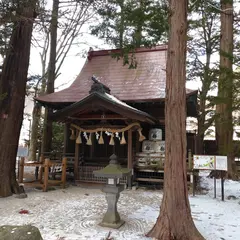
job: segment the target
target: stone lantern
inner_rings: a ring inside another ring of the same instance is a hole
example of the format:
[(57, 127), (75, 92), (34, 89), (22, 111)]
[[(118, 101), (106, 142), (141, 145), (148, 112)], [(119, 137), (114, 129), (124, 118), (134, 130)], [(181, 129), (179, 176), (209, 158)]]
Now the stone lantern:
[(96, 171), (93, 172), (95, 176), (99, 177), (103, 177), (107, 178), (107, 182), (106, 186), (102, 189), (106, 194), (106, 198), (108, 206), (108, 208), (102, 221), (99, 225), (104, 227), (108, 227), (117, 229), (123, 225), (125, 221), (121, 220), (121, 219), (117, 210), (117, 202), (119, 198), (120, 194), (120, 192), (124, 190), (124, 186), (120, 184), (120, 178), (126, 177), (131, 175), (131, 169), (121, 167), (117, 160), (117, 156), (114, 154), (110, 157), (110, 161), (108, 165), (104, 168), (100, 170)]

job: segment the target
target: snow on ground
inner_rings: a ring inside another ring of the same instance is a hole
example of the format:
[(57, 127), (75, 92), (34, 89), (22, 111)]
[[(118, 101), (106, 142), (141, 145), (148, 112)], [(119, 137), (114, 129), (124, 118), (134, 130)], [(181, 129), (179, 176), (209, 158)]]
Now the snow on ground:
[[(162, 191), (141, 189), (130, 191), (126, 190), (121, 194), (118, 205), (118, 209), (121, 216), (126, 222), (119, 230), (112, 230), (98, 226), (106, 210), (106, 203), (104, 194), (98, 189), (92, 189), (75, 186), (71, 186), (66, 189), (60, 189), (44, 193), (40, 191), (32, 189), (27, 189), (28, 198), (24, 199), (18, 199), (11, 197), (0, 200), (0, 225), (10, 224), (13, 225), (31, 224), (39, 228), (43, 236), (44, 240), (85, 240), (83, 239), (102, 240), (111, 230), (113, 239), (120, 240), (149, 240), (144, 235), (154, 224), (159, 213), (159, 207), (162, 197)], [(201, 183), (210, 191), (205, 195), (190, 196), (190, 201), (193, 218), (197, 227), (206, 240), (240, 240), (240, 182), (226, 181), (225, 188), (226, 192), (226, 196), (233, 195), (237, 197), (237, 200), (227, 200), (223, 203), (220, 199), (220, 183), (217, 190), (218, 195), (217, 199), (213, 199), (213, 180), (204, 177)], [(21, 209), (29, 210), (29, 214), (18, 214)]]

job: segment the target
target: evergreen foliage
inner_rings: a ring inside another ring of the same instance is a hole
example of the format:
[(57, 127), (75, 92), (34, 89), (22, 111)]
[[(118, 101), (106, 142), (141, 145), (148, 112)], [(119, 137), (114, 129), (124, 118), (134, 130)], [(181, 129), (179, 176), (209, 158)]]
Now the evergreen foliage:
[(219, 71), (218, 72), (219, 67), (217, 61), (217, 54), (219, 50), (220, 30), (220, 15), (217, 9), (221, 6), (218, 1), (213, 1), (211, 5), (206, 2), (200, 1), (196, 1), (194, 5), (192, 5), (190, 14), (189, 15), (189, 29), (188, 34), (189, 38), (188, 45), (188, 55), (187, 78), (191, 80), (201, 81), (201, 88), (199, 92), (198, 99), (199, 106), (198, 107), (198, 135), (199, 139), (198, 146), (198, 153), (202, 155), (203, 147), (203, 139), (207, 130), (213, 123), (215, 119), (215, 112), (213, 107), (215, 104), (215, 98), (211, 94), (212, 91), (216, 90)]
[[(135, 67), (134, 62), (134, 49), (141, 46), (150, 47), (163, 42), (167, 40), (168, 26), (167, 16), (168, 12), (167, 4), (165, 1), (149, 0), (108, 0), (97, 11), (100, 21), (99, 23), (91, 26), (91, 33), (97, 36), (101, 39), (104, 39), (106, 43), (116, 48), (122, 49), (123, 63), (128, 64), (130, 68)], [(131, 59), (129, 59), (128, 54), (129, 52), (133, 52)], [(120, 58), (120, 55), (114, 57)]]

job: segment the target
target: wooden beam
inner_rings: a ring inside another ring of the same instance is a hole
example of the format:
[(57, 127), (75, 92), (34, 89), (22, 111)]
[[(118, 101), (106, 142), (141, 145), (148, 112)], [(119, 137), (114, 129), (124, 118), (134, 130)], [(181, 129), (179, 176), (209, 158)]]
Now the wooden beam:
[(86, 115), (88, 114), (82, 114), (82, 115), (74, 117), (68, 117), (69, 119), (78, 120), (126, 120), (127, 118), (120, 115), (114, 114), (92, 114)]
[(105, 128), (114, 129), (118, 129), (119, 127), (119, 129), (127, 127), (126, 125), (116, 125), (104, 124), (100, 125), (100, 124), (98, 125), (83, 125), (78, 127), (80, 127), (87, 130), (95, 129), (100, 128)]
[(164, 124), (165, 124), (165, 119), (161, 118), (159, 119), (159, 123)]

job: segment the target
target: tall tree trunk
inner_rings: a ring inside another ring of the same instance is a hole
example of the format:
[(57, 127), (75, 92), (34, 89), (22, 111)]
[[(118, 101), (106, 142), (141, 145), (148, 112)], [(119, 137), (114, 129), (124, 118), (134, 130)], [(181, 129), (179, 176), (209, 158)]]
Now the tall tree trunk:
[(38, 140), (39, 126), (41, 114), (41, 109), (42, 109), (40, 105), (34, 101), (34, 105), (32, 115), (32, 124), (31, 129), (30, 144), (28, 158), (31, 161), (36, 161), (37, 159), (36, 152), (37, 154)]
[[(143, 27), (143, 23), (140, 18), (137, 24), (136, 29), (136, 30), (134, 34), (135, 36), (134, 35), (135, 41), (135, 45), (137, 48), (141, 47), (142, 41), (142, 35)], [(142, 17), (143, 16), (145, 15), (146, 4), (144, 0), (140, 0), (139, 2), (139, 6)]]
[(233, 138), (233, 121), (232, 117), (233, 101), (233, 73), (232, 69), (233, 49), (233, 0), (221, 0), (221, 28), (220, 51), (220, 73), (218, 85), (218, 95), (220, 102), (216, 107), (216, 111), (218, 115), (218, 118), (216, 122), (216, 137), (218, 148), (219, 154), (223, 155), (227, 155), (228, 159), (228, 177), (231, 178), (235, 176), (234, 169), (234, 165)]
[[(34, 101), (34, 106), (32, 114), (32, 119), (31, 136), (30, 140), (29, 157), (30, 160), (34, 161), (38, 160), (36, 155), (38, 147), (38, 141), (39, 127), (41, 123), (40, 120), (41, 120), (42, 112), (42, 106)], [(49, 38), (49, 34), (45, 37), (43, 49), (41, 54), (40, 52), (41, 61), (42, 73), (40, 82), (41, 86), (39, 91), (38, 87), (35, 91), (35, 98), (37, 95), (41, 96), (45, 94), (46, 90), (46, 77), (47, 73), (46, 64), (47, 55)]]
[(121, 50), (124, 46), (124, 28), (125, 16), (124, 1), (120, 1), (120, 12), (121, 10), (120, 19), (119, 34), (119, 46), (118, 46)]
[[(210, 78), (210, 62), (211, 58), (212, 50), (211, 44), (209, 39), (211, 38), (211, 31), (207, 32), (205, 27), (204, 25), (204, 21), (202, 19), (203, 23), (204, 39), (206, 46), (206, 63), (204, 67), (204, 72), (202, 84), (202, 88), (201, 93), (199, 97), (199, 106), (198, 127), (198, 133), (196, 137), (197, 142), (196, 144), (197, 146), (195, 155), (196, 154), (204, 154), (204, 136), (206, 131), (210, 126), (211, 125), (206, 123), (206, 111), (209, 109), (206, 109), (207, 95), (209, 91), (212, 81)], [(205, 14), (202, 18), (204, 19)]]
[[(32, 115), (32, 120), (31, 133), (30, 142), (29, 153), (28, 158), (32, 161), (36, 161), (37, 159), (36, 152), (37, 154), (38, 144), (39, 128), (42, 112), (42, 106), (34, 101), (34, 105)], [(45, 78), (46, 73), (45, 60), (44, 62), (42, 58), (42, 71), (41, 88), (39, 94), (39, 96), (43, 95), (45, 93), (46, 89), (46, 76)]]
[(197, 134), (196, 137), (196, 141), (195, 145), (196, 143), (195, 147), (196, 146), (195, 150), (195, 154), (200, 155), (204, 154), (204, 135), (202, 134)]
[[(56, 62), (57, 42), (57, 38), (58, 18), (59, 4), (59, 0), (53, 0), (53, 5), (51, 21), (50, 32), (50, 56), (48, 68), (48, 73), (47, 90), (47, 94), (53, 93), (54, 91), (54, 84), (56, 76), (55, 72), (56, 68)], [(47, 152), (51, 151), (52, 137), (52, 121), (50, 117), (53, 111), (51, 108), (45, 108), (44, 123), (43, 137), (42, 146), (42, 152)]]
[(167, 71), (166, 96), (165, 108), (166, 124), (166, 159), (164, 173), (164, 191), (160, 214), (155, 225), (148, 234), (148, 236), (163, 240), (203, 240), (203, 238), (196, 228), (193, 221), (191, 214), (190, 206), (188, 198), (187, 181), (186, 156), (186, 90), (185, 86), (186, 80), (186, 51), (187, 29), (187, 0), (170, 0), (170, 35), (168, 48)]
[(10, 47), (7, 53), (5, 61), (4, 60), (2, 75), (0, 81), (0, 95), (4, 95), (4, 99), (0, 101), (0, 180), (0, 197), (5, 197), (9, 196), (14, 192), (18, 192), (19, 188), (16, 179), (15, 167), (16, 165), (16, 158), (20, 133), (22, 124), (24, 107), (26, 88), (27, 75), (28, 71), (30, 51), (34, 15), (35, 15), (36, 0), (28, 1), (22, 1), (22, 3), (18, 10), (19, 20), (15, 22), (10, 42)]

